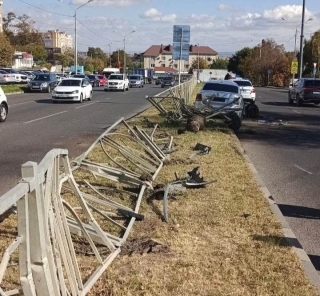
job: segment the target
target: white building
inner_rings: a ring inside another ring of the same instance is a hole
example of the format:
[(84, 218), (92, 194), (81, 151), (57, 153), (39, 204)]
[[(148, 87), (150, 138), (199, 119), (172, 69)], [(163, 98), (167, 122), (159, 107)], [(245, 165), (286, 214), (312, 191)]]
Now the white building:
[(43, 39), (46, 47), (52, 47), (61, 48), (62, 53), (63, 52), (67, 49), (72, 49), (73, 47), (73, 39), (72, 35), (67, 34), (58, 30), (49, 30), (48, 32), (43, 34)]
[(17, 52), (17, 50), (14, 54), (12, 68), (17, 69), (28, 69), (32, 68), (34, 63), (32, 54), (31, 54), (24, 52)]
[[(169, 67), (175, 70), (179, 70), (179, 61), (175, 61), (172, 59), (173, 47), (171, 44), (165, 46), (163, 45), (153, 45), (143, 54), (144, 58), (144, 68), (155, 69), (155, 68), (159, 70), (159, 68), (167, 69)], [(188, 72), (190, 68), (192, 63), (196, 60), (200, 59), (204, 59), (208, 64), (211, 64), (213, 60), (217, 58), (218, 54), (216, 51), (207, 46), (190, 45), (189, 50), (189, 61), (181, 61), (181, 72)]]

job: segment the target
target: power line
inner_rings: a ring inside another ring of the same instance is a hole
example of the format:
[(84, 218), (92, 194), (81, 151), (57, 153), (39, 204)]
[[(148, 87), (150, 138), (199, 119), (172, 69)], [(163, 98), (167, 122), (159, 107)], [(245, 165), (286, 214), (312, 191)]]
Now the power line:
[(71, 15), (67, 15), (54, 12), (47, 10), (31, 4), (26, 2), (22, 0), (17, 0), (25, 4), (38, 9), (49, 13), (62, 16), (69, 17), (74, 17)]

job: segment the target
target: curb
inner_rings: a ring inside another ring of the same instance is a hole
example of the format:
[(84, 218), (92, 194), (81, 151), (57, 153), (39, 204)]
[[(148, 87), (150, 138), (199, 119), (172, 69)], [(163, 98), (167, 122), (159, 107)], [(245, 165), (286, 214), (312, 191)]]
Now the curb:
[(293, 248), (299, 259), (307, 277), (310, 281), (318, 290), (320, 293), (320, 277), (318, 272), (315, 268), (307, 254), (301, 245), (291, 229), (287, 221), (283, 215), (276, 202), (274, 201), (272, 196), (268, 189), (263, 182), (258, 172), (243, 148), (240, 141), (236, 135), (232, 132), (232, 138), (233, 136), (238, 144), (239, 151), (247, 163), (255, 178), (258, 183), (259, 187), (263, 194), (263, 195), (268, 202), (271, 209), (274, 214), (281, 224), (283, 234), (287, 241), (289, 245)]
[(6, 93), (5, 94), (6, 96), (11, 95), (17, 94), (21, 94), (25, 93), (22, 91), (20, 92)]

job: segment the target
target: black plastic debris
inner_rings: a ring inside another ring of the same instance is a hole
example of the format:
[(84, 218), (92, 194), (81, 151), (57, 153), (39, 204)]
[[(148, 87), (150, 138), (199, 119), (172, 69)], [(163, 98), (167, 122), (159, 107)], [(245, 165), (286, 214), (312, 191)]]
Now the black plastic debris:
[(195, 167), (192, 171), (188, 172), (187, 173), (188, 177), (185, 181), (185, 186), (187, 187), (198, 188), (203, 187), (208, 184), (212, 183), (214, 181), (204, 181), (204, 178), (200, 176), (200, 171), (199, 173), (200, 167)]
[(181, 128), (177, 130), (178, 135), (185, 133), (187, 131), (184, 127), (184, 129)]
[(195, 150), (200, 151), (200, 154), (209, 154), (210, 150), (211, 152), (211, 147), (198, 143), (197, 143), (195, 147), (192, 149)]
[(144, 219), (144, 215), (139, 214), (134, 212), (122, 209), (118, 209), (117, 211), (119, 215), (129, 218), (136, 218), (136, 221), (143, 221)]
[[(148, 128), (155, 128), (157, 124), (158, 123), (151, 122), (148, 118), (144, 117), (143, 121), (145, 122)], [(158, 127), (160, 128), (159, 124)]]

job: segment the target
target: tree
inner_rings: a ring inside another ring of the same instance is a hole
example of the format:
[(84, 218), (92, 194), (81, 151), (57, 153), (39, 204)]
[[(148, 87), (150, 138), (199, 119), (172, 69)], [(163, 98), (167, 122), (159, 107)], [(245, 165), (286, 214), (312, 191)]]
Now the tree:
[(312, 72), (314, 68), (314, 63), (317, 63), (316, 68), (318, 69), (316, 75), (318, 77), (320, 76), (319, 74), (319, 70), (320, 64), (319, 66), (320, 60), (320, 30), (318, 30), (312, 35), (310, 40), (306, 40), (304, 46), (304, 53), (303, 57), (305, 69), (304, 68), (303, 75), (306, 76), (313, 76)]
[(227, 67), (227, 70), (240, 75), (240, 76), (244, 76), (244, 73), (241, 71), (240, 66), (241, 61), (248, 57), (252, 55), (252, 49), (248, 47), (246, 47), (238, 51), (229, 59)]
[(239, 66), (240, 73), (242, 73), (243, 77), (247, 77), (255, 84), (260, 84), (264, 85), (271, 84), (279, 86), (282, 86), (286, 84), (290, 76), (290, 56), (286, 53), (283, 45), (279, 45), (273, 40), (263, 40), (262, 44), (251, 49), (251, 55), (241, 59)]
[[(206, 59), (200, 57), (199, 60), (199, 69), (209, 69), (209, 66), (206, 60)], [(193, 69), (198, 69), (198, 58), (196, 59), (192, 62), (191, 67)]]
[(12, 65), (12, 61), (14, 50), (9, 41), (6, 35), (2, 33), (0, 33), (0, 66), (5, 67), (9, 67)]
[(73, 63), (74, 59), (74, 54), (72, 50), (73, 49), (65, 49), (67, 50), (63, 53), (55, 54), (54, 56), (55, 60), (56, 60), (64, 67), (70, 66)]
[(89, 47), (88, 49), (87, 56), (92, 58), (93, 59), (98, 59), (102, 60), (105, 65), (107, 61), (107, 57), (106, 53), (104, 53), (102, 49), (98, 47), (96, 48), (93, 47)]
[(210, 66), (211, 69), (227, 69), (228, 63), (229, 63), (228, 59), (219, 58), (218, 56), (218, 58), (213, 60), (212, 64)]
[(42, 60), (46, 60), (47, 54), (44, 45), (42, 34), (33, 28), (35, 22), (31, 19), (28, 15), (24, 14), (21, 16), (16, 16), (14, 13), (10, 12), (7, 14), (7, 18), (4, 18), (4, 31), (8, 38), (12, 46), (18, 51), (22, 51), (32, 53), (35, 61)]

